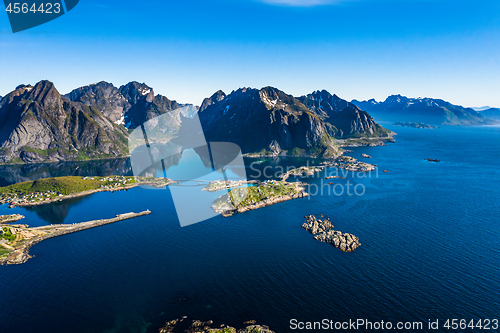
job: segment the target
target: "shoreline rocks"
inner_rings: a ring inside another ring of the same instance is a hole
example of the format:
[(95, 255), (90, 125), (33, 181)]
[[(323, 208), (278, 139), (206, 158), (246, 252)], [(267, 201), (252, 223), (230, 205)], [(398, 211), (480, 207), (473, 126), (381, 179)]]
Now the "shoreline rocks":
[(186, 315), (182, 318), (169, 321), (165, 324), (165, 326), (159, 329), (159, 333), (175, 333), (179, 332), (188, 333), (218, 333), (216, 332), (225, 333), (276, 333), (267, 326), (259, 325), (258, 326), (254, 320), (247, 321), (243, 323), (244, 327), (239, 329), (226, 325), (217, 325), (211, 320), (207, 321), (193, 320), (188, 320)]
[(338, 140), (340, 147), (344, 148), (345, 147), (351, 148), (358, 147), (368, 147), (387, 146), (387, 143), (396, 143), (394, 136), (397, 134), (393, 132), (388, 137), (368, 138), (353, 138), (342, 140)]
[(11, 215), (0, 215), (0, 225), (10, 223), (16, 222), (20, 220), (25, 218), (25, 216), (18, 214), (13, 214)]
[(334, 167), (338, 169), (343, 169), (348, 171), (357, 172), (368, 172), (376, 170), (376, 166), (365, 162), (361, 162), (354, 158), (349, 156), (342, 156), (330, 161), (321, 162), (321, 164), (331, 167)]
[[(309, 196), (309, 193), (305, 192), (300, 192), (295, 194), (276, 197), (270, 198), (254, 204), (247, 206), (239, 208), (235, 211), (238, 213), (242, 213), (248, 211), (257, 209), (276, 204), (282, 202), (295, 199), (304, 198)], [(222, 215), (225, 217), (233, 215), (234, 211), (228, 215)]]
[(327, 219), (317, 219), (314, 215), (310, 215), (305, 217), (307, 221), (301, 227), (310, 232), (313, 236), (315, 240), (322, 242), (328, 243), (344, 252), (351, 252), (355, 250), (360, 246), (359, 238), (351, 234), (345, 233), (340, 232), (333, 229), (334, 227), (331, 222)]
[(407, 122), (397, 122), (393, 124), (395, 126), (406, 127), (422, 129), (435, 129), (439, 127), (429, 125), (425, 123)]

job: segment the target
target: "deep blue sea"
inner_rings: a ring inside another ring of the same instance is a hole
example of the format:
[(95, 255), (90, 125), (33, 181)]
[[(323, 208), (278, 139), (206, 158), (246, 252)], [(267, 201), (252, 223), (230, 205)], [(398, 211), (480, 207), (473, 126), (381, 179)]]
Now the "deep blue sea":
[[(397, 143), (382, 147), (353, 148), (349, 155), (359, 159), (362, 152), (373, 156), (368, 162), (379, 165), (379, 171), (364, 179), (352, 174), (334, 183), (362, 185), (366, 189), (363, 196), (335, 195), (325, 187), (323, 193), (224, 218), (219, 216), (181, 229), (175, 212), (170, 191), (135, 188), (126, 192), (100, 193), (81, 199), (33, 209), (0, 207), (0, 213), (20, 213), (26, 216), (26, 223), (35, 226), (51, 223), (72, 223), (112, 217), (120, 213), (150, 209), (150, 215), (47, 240), (34, 246), (30, 251), (34, 258), (20, 266), (0, 266), (0, 332), (75, 333), (156, 332), (166, 321), (186, 315), (192, 319), (211, 320), (240, 327), (243, 321), (254, 319), (278, 332), (291, 332), (290, 319), (302, 321), (363, 319), (394, 322), (457, 319), (492, 319), (500, 316), (500, 127), (443, 127), (432, 130), (405, 128), (382, 124), (398, 133)], [(328, 214), (336, 229), (357, 235), (363, 245), (351, 254), (315, 240), (301, 227), (305, 214)], [(285, 166), (318, 163), (312, 159), (269, 159), (251, 168), (252, 159), (247, 160), (249, 177), (258, 176), (257, 170), (278, 170)], [(333, 168), (301, 180), (313, 185), (322, 183), (326, 174), (335, 173)], [(427, 162), (426, 158), (440, 159), (440, 163)]]

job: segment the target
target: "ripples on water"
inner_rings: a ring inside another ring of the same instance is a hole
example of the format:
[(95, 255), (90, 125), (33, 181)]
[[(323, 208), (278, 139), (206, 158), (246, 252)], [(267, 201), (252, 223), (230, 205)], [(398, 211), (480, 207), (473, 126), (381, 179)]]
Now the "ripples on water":
[[(476, 319), (497, 317), (500, 312), (500, 297), (498, 281), (500, 256), (498, 216), (500, 187), (498, 166), (500, 159), (500, 128), (450, 128), (444, 127), (436, 130), (397, 128), (398, 142), (387, 147), (357, 148), (350, 155), (358, 158), (363, 152), (372, 155), (371, 162), (391, 172), (369, 179), (345, 179), (365, 184), (367, 189), (365, 196), (320, 196), (290, 201), (227, 218), (218, 217), (184, 228), (179, 226), (168, 190), (133, 189), (127, 192), (99, 193), (74, 202), (44, 210), (0, 207), (1, 214), (6, 211), (23, 213), (33, 226), (58, 220), (67, 223), (110, 217), (123, 212), (152, 209), (151, 215), (48, 240), (33, 247), (34, 258), (22, 266), (0, 267), (1, 323), (8, 332), (155, 332), (167, 320), (187, 315), (191, 318), (210, 319), (234, 325), (253, 318), (279, 332), (288, 332), (290, 318), (308, 321), (326, 318), (339, 321), (361, 318), (376, 320), (409, 321), (454, 318)], [(330, 216), (337, 230), (357, 235), (363, 245), (355, 252), (347, 254), (315, 240), (300, 227), (305, 215), (321, 213)], [(295, 158), (260, 163), (258, 168), (284, 166), (300, 163)], [(309, 184), (319, 184), (325, 174), (306, 179)], [(438, 158), (442, 163), (429, 163), (423, 158)]]

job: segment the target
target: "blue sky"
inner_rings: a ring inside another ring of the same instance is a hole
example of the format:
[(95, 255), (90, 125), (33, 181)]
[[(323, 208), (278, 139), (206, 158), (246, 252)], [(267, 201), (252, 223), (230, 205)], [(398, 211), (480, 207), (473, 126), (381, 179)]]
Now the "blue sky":
[(271, 85), (297, 96), (319, 89), (326, 89), (348, 100), (375, 98), (380, 101), (392, 94), (402, 94), (411, 97), (435, 97), (466, 106), (500, 105), (500, 0), (471, 1), (457, 0), (260, 0), (106, 1), (80, 0), (79, 5), (69, 13), (47, 24), (16, 34), (12, 34), (5, 11), (0, 14), (0, 95), (4, 95), (22, 83), (34, 83), (42, 79), (52, 80), (60, 92), (65, 93), (76, 87), (104, 80), (119, 86), (133, 80), (147, 83), (157, 92), (177, 101), (200, 104), (202, 99), (221, 89), (228, 93), (242, 86), (259, 87)]

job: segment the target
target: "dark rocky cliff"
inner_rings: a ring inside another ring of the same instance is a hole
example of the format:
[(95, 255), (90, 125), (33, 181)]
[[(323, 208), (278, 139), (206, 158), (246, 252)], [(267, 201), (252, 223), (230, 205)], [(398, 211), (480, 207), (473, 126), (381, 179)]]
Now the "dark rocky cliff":
[(294, 97), (272, 87), (268, 87), (261, 89), (243, 88), (233, 92), (226, 97), (212, 104), (206, 103), (205, 108), (199, 111), (199, 117), (208, 141), (215, 141), (232, 142), (238, 144), (244, 153), (279, 154), (286, 153), (295, 155), (300, 154), (319, 156), (329, 156), (338, 154), (339, 150), (328, 133), (321, 119)]
[(95, 109), (84, 104), (71, 101), (61, 96), (52, 83), (48, 81), (41, 81), (34, 86), (20, 86), (14, 91), (6, 96), (0, 103), (0, 162), (31, 162), (52, 161), (125, 156), (127, 152), (127, 133), (125, 129), (115, 124)]
[(325, 90), (315, 92), (298, 98), (306, 107), (315, 112), (325, 123), (330, 135), (338, 139), (355, 138), (366, 137), (370, 138), (379, 137), (387, 137), (393, 134), (392, 132), (384, 128), (375, 122), (373, 118), (366, 112), (361, 110), (355, 105), (332, 94)]
[(120, 124), (124, 124), (124, 119), (123, 117), (126, 111), (130, 109), (131, 105), (127, 99), (122, 94), (118, 88), (107, 82), (102, 81), (98, 83), (78, 88), (65, 95), (66, 98), (72, 101), (80, 102), (88, 106), (92, 106), (113, 122)]
[(393, 133), (379, 126), (369, 114), (356, 106), (324, 90), (296, 98), (270, 86), (260, 89), (242, 88), (227, 95), (220, 90), (204, 100), (200, 108), (187, 104), (181, 104), (162, 95), (155, 95), (154, 90), (144, 83), (131, 82), (118, 88), (104, 81), (75, 89), (63, 97), (50, 81), (40, 81), (35, 87), (22, 85), (0, 101), (0, 162), (9, 163), (74, 160), (128, 156), (128, 133), (144, 124), (149, 135), (160, 136), (166, 142), (179, 137), (179, 129), (188, 128), (193, 115), (198, 113), (207, 141), (232, 142), (238, 144), (244, 153), (254, 154), (308, 156), (334, 156), (341, 153), (334, 139), (341, 139), (340, 143), (359, 139), (366, 140), (358, 144), (381, 144), (370, 139), (390, 137)]

